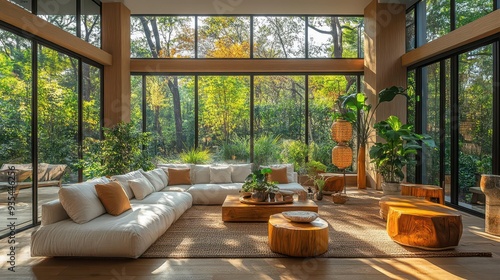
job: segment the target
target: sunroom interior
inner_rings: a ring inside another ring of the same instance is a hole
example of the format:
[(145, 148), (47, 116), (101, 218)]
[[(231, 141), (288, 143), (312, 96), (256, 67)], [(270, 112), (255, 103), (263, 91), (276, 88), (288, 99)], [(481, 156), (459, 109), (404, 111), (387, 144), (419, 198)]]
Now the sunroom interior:
[[(19, 251), (18, 267), (25, 277), (47, 277), (51, 266), (78, 266), (78, 276), (85, 277), (96, 273), (101, 277), (115, 277), (127, 264), (144, 271), (139, 277), (153, 277), (159, 271), (172, 273), (171, 277), (225, 277), (235, 274), (251, 278), (247, 271), (268, 266), (290, 269), (299, 265), (296, 259), (257, 259), (245, 264), (244, 258), (231, 260), (209, 259), (215, 264), (199, 259), (169, 260), (105, 260), (105, 264), (116, 268), (99, 274), (98, 259), (56, 259), (44, 264), (44, 258), (29, 258), (29, 234), (40, 225), (42, 204), (58, 197), (59, 184), (44, 186), (43, 181), (56, 180), (64, 186), (100, 176), (98, 167), (90, 163), (99, 159), (91, 143), (104, 137), (104, 130), (122, 122), (131, 123), (137, 131), (150, 133), (152, 141), (142, 148), (154, 164), (180, 161), (180, 154), (199, 149), (208, 151), (211, 162), (269, 164), (284, 162), (296, 164), (296, 171), (309, 160), (323, 163), (329, 172), (341, 172), (331, 163), (331, 150), (337, 144), (330, 138), (330, 128), (339, 97), (359, 92), (364, 93), (372, 107), (376, 105), (379, 91), (396, 85), (405, 89), (406, 98), (400, 96), (380, 106), (374, 113), (374, 123), (393, 115), (413, 126), (416, 132), (431, 136), (437, 148), (423, 148), (416, 157), (417, 161), (405, 168), (406, 182), (439, 186), (443, 188), (445, 204), (458, 210), (466, 217), (463, 229), (468, 228), (472, 246), (493, 251), (492, 258), (471, 258), (417, 259), (417, 263), (436, 271), (436, 275), (453, 279), (470, 278), (470, 270), (491, 278), (496, 275), (492, 265), (499, 260), (498, 239), (484, 234), (486, 200), (479, 188), (481, 174), (500, 174), (500, 60), (500, 1), (403, 0), (313, 1), (174, 0), (116, 1), (0, 0), (0, 137), (1, 141), (0, 166), (20, 164), (31, 166), (30, 187), (18, 191), (15, 210)], [(364, 277), (357, 269), (369, 266), (368, 276), (382, 278), (434, 278), (430, 272), (412, 266), (410, 260), (384, 259), (325, 260), (308, 274), (324, 277), (344, 265), (352, 265), (352, 274), (344, 270), (338, 275)], [(378, 192), (382, 181), (367, 157), (366, 162), (367, 190)], [(6, 187), (0, 187), (0, 208), (5, 223), (11, 210)], [(8, 248), (13, 229), (0, 225), (0, 249)], [(350, 146), (354, 149), (353, 166), (344, 171), (354, 175), (357, 171), (358, 142), (355, 136)], [(61, 165), (65, 168), (58, 178), (42, 179), (42, 173)], [(191, 271), (179, 263), (212, 267), (204, 271)], [(70, 275), (66, 268), (56, 268), (60, 277)], [(270, 277), (291, 276), (276, 269)], [(369, 143), (379, 140), (374, 133)], [(216, 268), (225, 268), (227, 275)]]

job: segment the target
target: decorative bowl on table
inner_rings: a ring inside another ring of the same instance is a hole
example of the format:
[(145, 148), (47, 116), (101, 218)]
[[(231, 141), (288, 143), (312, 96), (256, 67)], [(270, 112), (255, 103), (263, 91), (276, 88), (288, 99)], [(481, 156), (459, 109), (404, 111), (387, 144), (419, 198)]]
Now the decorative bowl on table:
[(286, 211), (281, 213), (284, 217), (292, 222), (299, 222), (306, 223), (311, 222), (315, 220), (319, 217), (318, 213), (310, 211)]

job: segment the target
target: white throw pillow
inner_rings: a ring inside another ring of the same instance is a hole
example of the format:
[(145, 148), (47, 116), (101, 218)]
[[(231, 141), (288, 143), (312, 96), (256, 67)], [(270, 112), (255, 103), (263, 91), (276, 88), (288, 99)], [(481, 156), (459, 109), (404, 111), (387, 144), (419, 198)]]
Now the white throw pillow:
[(106, 213), (106, 210), (99, 199), (93, 183), (85, 182), (63, 187), (59, 189), (59, 199), (64, 209), (70, 218), (75, 222), (79, 224), (85, 223)]
[(219, 183), (232, 183), (231, 176), (231, 168), (228, 166), (213, 166), (215, 167), (210, 167), (210, 183), (214, 184)]
[(233, 164), (235, 165), (231, 165), (232, 173), (231, 171), (231, 176), (232, 182), (237, 183), (243, 183), (247, 177), (248, 175), (252, 173), (252, 164)]
[[(140, 171), (143, 176), (148, 180), (154, 188), (154, 191), (158, 191), (162, 190), (165, 186), (162, 179), (161, 178), (159, 173), (158, 172), (164, 173), (161, 169), (159, 170), (153, 170), (146, 172), (141, 169)], [(134, 194), (135, 196), (135, 191)]]
[(193, 180), (191, 181), (195, 184), (206, 184), (210, 182), (210, 166), (208, 165), (193, 165), (191, 168), (191, 176)]
[(168, 174), (161, 168), (158, 168), (153, 170), (156, 173), (162, 181), (163, 185), (163, 189), (164, 188), (168, 185)]
[(136, 199), (141, 200), (145, 198), (147, 196), (155, 191), (155, 189), (148, 179), (144, 178), (137, 178), (132, 180), (128, 180), (128, 183), (133, 192)]
[(139, 170), (137, 170), (121, 175), (115, 175), (111, 177), (112, 182), (113, 181), (118, 181), (122, 186), (129, 199), (133, 198), (134, 194), (129, 185), (127, 181), (132, 180), (138, 178), (145, 178)]
[(107, 177), (103, 176), (101, 177), (99, 177), (87, 180), (86, 182), (88, 182), (96, 184), (106, 184), (110, 182), (110, 181)]

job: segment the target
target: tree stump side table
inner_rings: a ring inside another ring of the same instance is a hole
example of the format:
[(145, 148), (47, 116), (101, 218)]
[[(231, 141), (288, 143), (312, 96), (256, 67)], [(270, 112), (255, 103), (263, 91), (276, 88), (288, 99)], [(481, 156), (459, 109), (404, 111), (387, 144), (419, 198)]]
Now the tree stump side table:
[(313, 257), (325, 253), (328, 249), (328, 242), (329, 238), (328, 231), (328, 223), (322, 219), (318, 218), (312, 222), (308, 223), (303, 223), (291, 222), (280, 214), (275, 214), (270, 216), (268, 224), (268, 243), (270, 248), (273, 252), (296, 257)]

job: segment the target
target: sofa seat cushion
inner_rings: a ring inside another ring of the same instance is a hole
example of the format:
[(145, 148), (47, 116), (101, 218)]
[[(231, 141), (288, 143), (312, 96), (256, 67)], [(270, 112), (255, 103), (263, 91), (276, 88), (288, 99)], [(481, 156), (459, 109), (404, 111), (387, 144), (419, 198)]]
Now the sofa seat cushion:
[(162, 189), (161, 192), (186, 192), (190, 187), (191, 189), (192, 185), (174, 185), (172, 186), (168, 186)]
[(169, 206), (173, 208), (175, 213), (175, 220), (179, 219), (182, 214), (188, 209), (192, 207), (192, 197), (190, 193), (184, 192), (154, 192), (145, 198), (141, 200), (133, 199), (130, 202), (137, 205), (140, 204), (160, 204)]
[(197, 184), (188, 189), (187, 192), (191, 194), (193, 198), (193, 204), (214, 205), (222, 205), (227, 195), (232, 194), (238, 194), (242, 187), (243, 183), (230, 183), (226, 184)]
[(287, 184), (277, 184), (280, 190), (285, 190), (292, 191), (295, 193), (297, 193), (301, 191), (305, 191), (304, 187), (298, 183), (289, 183)]
[(69, 219), (41, 227), (31, 235), (31, 256), (78, 256), (101, 257), (122, 257), (137, 258), (165, 232), (175, 219), (175, 212), (172, 207), (158, 204), (133, 204), (131, 209), (118, 216), (114, 216), (107, 214), (102, 215), (85, 224), (78, 224)]

